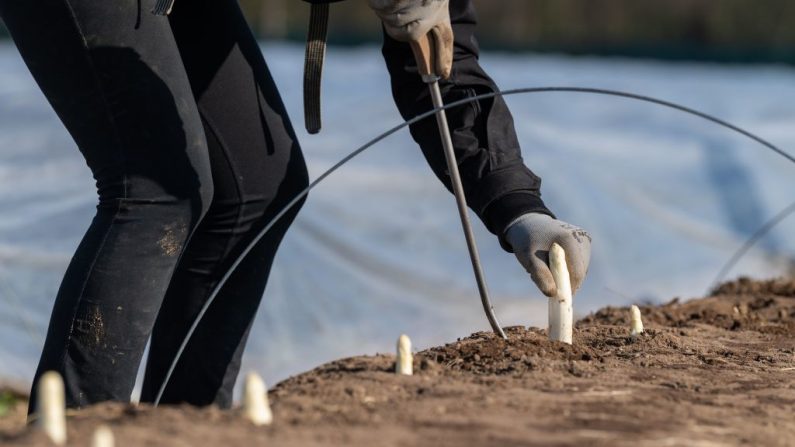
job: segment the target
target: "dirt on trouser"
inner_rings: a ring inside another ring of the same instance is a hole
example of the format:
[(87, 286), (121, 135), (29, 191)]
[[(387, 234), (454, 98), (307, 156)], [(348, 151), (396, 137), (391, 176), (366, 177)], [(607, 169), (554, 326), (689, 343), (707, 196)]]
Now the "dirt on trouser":
[[(453, 446), (504, 445), (707, 446), (740, 445), (795, 446), (795, 281), (756, 282), (743, 280), (719, 287), (712, 297), (681, 303), (676, 300), (662, 306), (642, 307), (647, 330), (641, 337), (629, 337), (627, 308), (606, 308), (577, 322), (573, 346), (548, 341), (544, 330), (515, 327), (506, 330), (510, 340), (504, 341), (489, 333), (477, 333), (453, 343), (416, 353), (414, 377), (394, 375), (394, 356), (357, 357), (333, 362), (282, 382), (269, 392), (275, 418), (272, 427), (258, 428), (241, 419), (239, 411), (177, 407), (155, 409), (118, 404), (103, 404), (76, 413), (69, 418), (70, 445), (89, 445), (91, 434), (101, 422), (112, 427), (118, 446), (278, 445), (283, 446), (330, 445), (404, 445)], [(0, 419), (0, 445), (48, 445), (42, 434), (22, 426), (21, 417)]]

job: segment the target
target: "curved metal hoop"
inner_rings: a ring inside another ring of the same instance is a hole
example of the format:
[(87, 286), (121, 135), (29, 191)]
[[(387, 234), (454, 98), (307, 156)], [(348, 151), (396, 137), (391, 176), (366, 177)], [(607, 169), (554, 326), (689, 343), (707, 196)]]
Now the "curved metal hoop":
[(304, 198), (314, 188), (334, 172), (364, 151), (397, 132), (415, 123), (435, 115), (440, 110), (447, 110), (477, 101), (496, 97), (513, 95), (558, 92), (597, 94), (631, 99), (656, 104), (696, 116), (736, 132), (758, 143), (795, 164), (795, 157), (760, 137), (737, 126), (703, 112), (671, 102), (643, 95), (607, 89), (579, 87), (538, 87), (536, 88), (524, 88), (488, 93), (460, 100), (426, 112), (400, 124), (377, 136), (345, 157), (321, 175), (284, 207), (258, 234), (243, 251), (215, 287), (189, 329), (166, 374), (153, 404), (158, 406), (177, 364), (196, 328), (226, 282), (242, 261), (256, 245), (289, 210)]

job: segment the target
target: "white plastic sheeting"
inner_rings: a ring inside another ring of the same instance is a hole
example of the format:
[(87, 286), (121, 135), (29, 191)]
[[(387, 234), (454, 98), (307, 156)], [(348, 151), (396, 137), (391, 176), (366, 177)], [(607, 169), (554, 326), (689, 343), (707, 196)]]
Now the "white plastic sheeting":
[[(702, 295), (724, 262), (750, 233), (795, 199), (795, 166), (740, 136), (681, 113), (623, 99), (562, 93), (509, 97), (527, 164), (544, 179), (544, 199), (560, 218), (587, 228), (595, 238), (592, 268), (583, 290), (575, 297), (575, 313), (581, 315), (604, 305)], [(392, 351), (397, 335), (407, 332), (419, 349), (489, 328), (479, 301), (452, 196), (436, 180), (406, 130), (353, 161), (314, 192), (282, 246), (250, 340), (244, 368), (262, 371), (269, 383), (340, 356)], [(93, 214), (95, 195), (90, 172), (11, 45), (0, 44), (0, 379), (26, 385), (34, 369), (58, 284), (70, 257)], [(795, 148), (795, 69), (770, 66), (747, 67), (491, 53), (481, 60), (503, 89), (544, 85), (601, 87), (632, 91), (682, 103), (742, 125), (792, 152)], [(263, 48), (300, 136), (313, 178), (371, 137), (401, 122), (391, 98), (387, 74), (377, 48), (330, 49), (324, 82), (324, 129), (318, 137), (302, 132), (301, 90), (302, 48), (296, 45), (265, 44)], [(546, 302), (513, 257), (501, 250), (493, 237), (476, 221), (476, 231), (497, 313), (504, 325), (546, 325)], [(763, 240), (732, 273), (766, 277), (783, 273), (795, 253), (794, 216)]]

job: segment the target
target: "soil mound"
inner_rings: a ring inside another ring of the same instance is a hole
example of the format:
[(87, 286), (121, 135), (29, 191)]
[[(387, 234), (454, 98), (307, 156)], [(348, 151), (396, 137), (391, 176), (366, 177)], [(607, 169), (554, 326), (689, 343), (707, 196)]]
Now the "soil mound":
[(508, 340), (502, 339), (491, 332), (479, 332), (453, 343), (419, 352), (419, 356), (426, 363), (431, 361), (441, 365), (443, 369), (451, 371), (461, 371), (478, 375), (516, 375), (542, 367), (542, 360), (563, 360), (568, 361), (581, 360), (590, 361), (596, 354), (590, 346), (580, 343), (570, 345), (549, 341), (545, 331), (534, 328), (510, 327), (505, 329)]
[(735, 281), (727, 282), (720, 285), (713, 290), (711, 296), (732, 295), (770, 295), (795, 298), (795, 280), (785, 278), (781, 278), (764, 281), (757, 281), (744, 277)]
[[(741, 280), (720, 286), (710, 298), (642, 307), (647, 332), (637, 337), (629, 336), (628, 308), (605, 308), (577, 322), (573, 346), (548, 341), (545, 330), (519, 327), (506, 328), (508, 341), (486, 331), (414, 354), (414, 376), (395, 376), (393, 355), (363, 356), (335, 361), (283, 381), (269, 392), (275, 418), (272, 427), (257, 428), (241, 419), (239, 412), (205, 408), (178, 407), (158, 408), (103, 403), (70, 416), (69, 433), (72, 445), (87, 445), (94, 428), (102, 422), (111, 426), (117, 437), (117, 445), (297, 445), (425, 445), (652, 446), (795, 445), (795, 301), (790, 280), (758, 282)], [(21, 418), (13, 424), (8, 417), (0, 419), (0, 445), (48, 445), (40, 433), (24, 429)]]
[[(785, 334), (795, 332), (795, 281), (782, 279), (766, 281), (754, 281), (745, 278), (719, 285), (712, 293), (710, 297), (683, 303), (677, 298), (661, 306), (640, 306), (645, 321), (669, 327), (696, 327), (700, 325), (709, 325), (733, 331), (746, 329), (763, 332)], [(582, 326), (596, 324), (625, 326), (629, 324), (629, 314), (625, 308), (607, 307), (581, 320), (578, 324)]]

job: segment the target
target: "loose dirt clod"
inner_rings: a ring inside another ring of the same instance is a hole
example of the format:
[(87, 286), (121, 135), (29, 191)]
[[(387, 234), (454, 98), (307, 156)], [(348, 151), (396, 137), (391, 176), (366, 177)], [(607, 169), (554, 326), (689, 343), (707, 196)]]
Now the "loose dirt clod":
[[(743, 282), (721, 286), (722, 293), (689, 302), (675, 300), (661, 306), (643, 306), (644, 336), (629, 337), (630, 309), (609, 307), (576, 322), (573, 345), (550, 341), (545, 330), (520, 327), (505, 328), (509, 339), (504, 341), (490, 332), (480, 332), (451, 343), (415, 353), (412, 377), (396, 376), (394, 354), (340, 359), (279, 383), (269, 394), (273, 407), (274, 425), (258, 428), (233, 412), (185, 406), (153, 408), (111, 404), (98, 405), (70, 416), (69, 436), (74, 445), (87, 445), (97, 424), (112, 424), (117, 444), (131, 447), (157, 445), (214, 445), (233, 446), (266, 445), (293, 446), (347, 445), (520, 446), (654, 446), (743, 445), (792, 446), (795, 433), (795, 294), (790, 293), (792, 282), (776, 281), (755, 285)], [(0, 419), (0, 443), (4, 446), (50, 446), (42, 433), (24, 429), (24, 411), (15, 426)]]

